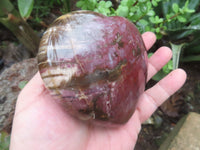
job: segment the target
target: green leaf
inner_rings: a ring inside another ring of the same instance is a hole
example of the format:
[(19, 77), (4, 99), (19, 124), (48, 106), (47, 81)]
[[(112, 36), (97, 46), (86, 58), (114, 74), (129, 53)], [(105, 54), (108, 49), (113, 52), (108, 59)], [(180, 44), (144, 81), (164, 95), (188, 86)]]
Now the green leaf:
[(157, 74), (152, 77), (153, 80), (158, 81), (165, 77), (167, 74), (162, 71), (164, 70), (160, 70)]
[(160, 33), (158, 33), (157, 32), (156, 37), (158, 40), (162, 38), (164, 36)]
[(139, 20), (140, 23), (144, 25), (148, 25), (149, 23), (149, 22), (143, 19)]
[(111, 15), (111, 10), (112, 2), (108, 1), (107, 2), (103, 1), (100, 1), (100, 2), (96, 4), (96, 7), (93, 11), (100, 13), (104, 15), (109, 16)]
[(173, 54), (172, 61), (173, 59), (173, 70), (177, 69), (178, 68), (180, 55), (182, 49), (185, 44), (185, 43), (180, 44), (178, 45), (171, 43), (170, 43)]
[(76, 7), (81, 8), (84, 4), (86, 2), (82, 1), (78, 1), (76, 4)]
[(187, 21), (187, 19), (185, 17), (181, 16), (177, 16), (177, 18), (180, 22), (184, 22), (183, 23)]
[(158, 4), (156, 0), (152, 0), (152, 4), (155, 8), (156, 6), (157, 8)]
[(116, 11), (116, 13), (118, 16), (127, 17), (129, 12), (129, 8), (126, 6), (122, 6), (120, 5)]
[(149, 8), (145, 5), (147, 4), (141, 4), (140, 7), (141, 12), (143, 13), (147, 13), (148, 9)]
[(147, 1), (148, 0), (140, 0), (138, 1), (143, 3)]
[(194, 13), (195, 11), (196, 10), (186, 8), (185, 11), (187, 13)]
[(131, 7), (130, 10), (130, 12), (134, 13), (137, 12), (138, 8), (137, 10), (137, 7)]
[(128, 2), (128, 0), (121, 0), (120, 5), (123, 6), (127, 6)]
[(171, 60), (162, 68), (164, 69), (162, 69), (164, 73), (168, 74), (169, 73), (173, 70), (173, 61)]
[(155, 14), (156, 13), (152, 10), (148, 11), (147, 15), (150, 16), (154, 16)]
[(149, 58), (155, 53), (150, 52), (149, 54), (148, 52), (148, 58)]
[(149, 17), (150, 22), (152, 23), (156, 22), (155, 21), (154, 17)]
[(140, 33), (143, 33), (149, 29), (147, 29), (149, 22), (148, 21), (144, 19), (140, 19), (136, 24), (137, 28), (139, 29)]
[(34, 0), (18, 0), (18, 6), (20, 14), (23, 18), (28, 18), (29, 17), (31, 13), (33, 8)]
[(156, 33), (159, 33), (160, 32), (160, 28), (158, 26), (156, 29)]
[(87, 5), (82, 5), (81, 8), (83, 10), (87, 10), (88, 9)]
[(152, 3), (148, 1), (146, 4), (146, 5), (150, 11), (151, 7), (152, 9)]
[(23, 89), (28, 82), (29, 81), (21, 81), (20, 83), (19, 81), (18, 87), (21, 89)]
[(179, 7), (177, 3), (173, 3), (172, 8), (175, 13), (178, 13), (179, 9)]
[(112, 2), (111, 1), (107, 1), (105, 4), (106, 8), (110, 8), (112, 6)]
[(189, 1), (190, 0), (187, 0), (185, 3), (184, 7), (188, 7)]
[(99, 5), (105, 5), (106, 2), (105, 1), (101, 1), (100, 0)]
[(158, 24), (163, 22), (163, 18), (159, 18), (159, 16), (154, 16), (156, 17), (149, 17), (149, 19), (152, 23), (157, 24)]

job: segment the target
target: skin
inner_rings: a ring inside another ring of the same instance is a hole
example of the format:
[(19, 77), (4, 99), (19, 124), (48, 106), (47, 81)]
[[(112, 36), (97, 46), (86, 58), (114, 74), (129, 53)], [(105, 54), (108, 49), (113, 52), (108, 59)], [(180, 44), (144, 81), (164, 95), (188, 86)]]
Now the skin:
[[(173, 71), (151, 88), (146, 90), (141, 96), (135, 111), (131, 118), (127, 123), (116, 128), (102, 127), (77, 120), (69, 115), (64, 111), (60, 107), (50, 96), (45, 88), (39, 73), (34, 76), (21, 92), (18, 98), (16, 108), (12, 129), (10, 149), (13, 150), (56, 150), (97, 150), (132, 150), (136, 144), (137, 138), (141, 128), (141, 124), (150, 117), (153, 113), (164, 101), (178, 90), (184, 83), (186, 79), (186, 74), (181, 68)], [(166, 47), (160, 47), (148, 61), (148, 80), (154, 75), (170, 60), (172, 53), (170, 49)], [(155, 35), (151, 32), (147, 32), (142, 35), (146, 48), (148, 49), (155, 43), (156, 39)]]

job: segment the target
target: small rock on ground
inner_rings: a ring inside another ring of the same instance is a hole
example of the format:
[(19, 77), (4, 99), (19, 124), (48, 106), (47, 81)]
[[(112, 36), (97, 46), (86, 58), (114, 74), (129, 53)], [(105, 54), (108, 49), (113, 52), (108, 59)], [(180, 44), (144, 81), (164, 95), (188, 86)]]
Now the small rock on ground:
[(160, 150), (200, 150), (200, 114), (191, 112), (186, 116), (180, 120), (164, 142), (159, 149)]
[(38, 69), (37, 66), (37, 62), (36, 58), (31, 58), (33, 59), (28, 59), (23, 61), (19, 63), (14, 64), (10, 67), (4, 70), (0, 75), (0, 121), (0, 131), (4, 129), (5, 130), (9, 132), (10, 132), (11, 127), (14, 113), (15, 106), (18, 95), (21, 90), (19, 87), (19, 83), (23, 81), (29, 81), (36, 73)]

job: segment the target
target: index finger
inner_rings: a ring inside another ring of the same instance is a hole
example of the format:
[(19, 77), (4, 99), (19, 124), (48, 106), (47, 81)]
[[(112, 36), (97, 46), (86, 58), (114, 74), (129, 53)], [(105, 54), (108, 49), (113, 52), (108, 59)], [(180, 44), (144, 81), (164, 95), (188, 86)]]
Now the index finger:
[(146, 49), (149, 50), (153, 45), (156, 41), (156, 35), (154, 33), (150, 32), (146, 32), (142, 34), (142, 36)]

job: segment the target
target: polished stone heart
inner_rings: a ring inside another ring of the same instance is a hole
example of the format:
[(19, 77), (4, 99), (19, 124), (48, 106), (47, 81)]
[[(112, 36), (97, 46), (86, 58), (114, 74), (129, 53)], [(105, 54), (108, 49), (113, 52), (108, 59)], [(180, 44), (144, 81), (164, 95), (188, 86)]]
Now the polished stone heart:
[(147, 56), (144, 44), (140, 34), (135, 25), (124, 18), (116, 16), (112, 17), (107, 17), (97, 13), (88, 11), (76, 11), (60, 17), (50, 26), (44, 34), (41, 40), (38, 56), (38, 64), (40, 73), (45, 85), (55, 99), (57, 101), (61, 103), (70, 114), (83, 120), (89, 120), (119, 124), (127, 122), (134, 112), (139, 96), (143, 93), (145, 86), (147, 74)]

